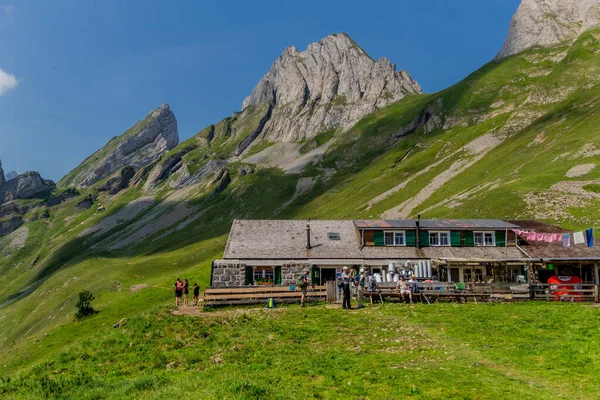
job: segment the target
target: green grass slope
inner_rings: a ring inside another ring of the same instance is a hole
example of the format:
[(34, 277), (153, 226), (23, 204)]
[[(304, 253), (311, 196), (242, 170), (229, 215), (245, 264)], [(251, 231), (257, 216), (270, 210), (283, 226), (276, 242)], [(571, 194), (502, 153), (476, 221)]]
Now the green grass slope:
[[(268, 366), (282, 367), (271, 355), (248, 363), (260, 372), (252, 373), (241, 366), (212, 365), (205, 357), (227, 353), (237, 319), (224, 319), (215, 328), (210, 321), (175, 319), (146, 309), (162, 309), (172, 302), (171, 284), (178, 275), (207, 286), (211, 261), (221, 256), (233, 218), (369, 218), (404, 216), (475, 218), (537, 218), (579, 229), (598, 222), (600, 171), (600, 135), (596, 134), (600, 119), (600, 31), (589, 31), (572, 46), (533, 50), (486, 66), (451, 88), (436, 94), (410, 96), (363, 119), (348, 132), (328, 132), (301, 151), (305, 152), (327, 145), (327, 151), (297, 174), (287, 174), (276, 168), (256, 164), (250, 174), (243, 161), (232, 156), (241, 143), (254, 133), (268, 111), (259, 107), (224, 120), (166, 154), (160, 162), (194, 143), (194, 147), (181, 158), (190, 174), (200, 170), (211, 160), (226, 160), (230, 183), (217, 193), (213, 175), (190, 187), (175, 192), (168, 178), (154, 191), (144, 192), (144, 180), (115, 196), (96, 192), (96, 204), (86, 211), (76, 207), (87, 194), (47, 209), (47, 217), (26, 223), (27, 234), (23, 244), (0, 253), (0, 354), (4, 364), (2, 391), (17, 398), (57, 391), (57, 397), (67, 397), (60, 387), (74, 386), (74, 392), (100, 398), (109, 391), (119, 397), (142, 392), (148, 397), (159, 397), (173, 390), (187, 390), (210, 397), (250, 398), (310, 395), (313, 391), (286, 384), (296, 374), (314, 382), (316, 392), (360, 397), (358, 390), (379, 390), (384, 398), (408, 396), (412, 386), (393, 385), (406, 370), (383, 355), (382, 365), (373, 358), (335, 356), (336, 346), (321, 352), (328, 374), (317, 368), (315, 355), (307, 356), (308, 370), (289, 354), (297, 354), (301, 346), (324, 346), (321, 335), (339, 343), (352, 333), (350, 326), (375, 318), (379, 331), (385, 314), (348, 317), (348, 323), (322, 330), (334, 317), (326, 308), (308, 312), (309, 326), (296, 319), (296, 310), (283, 311), (281, 321), (267, 319), (276, 326), (305, 327), (308, 337), (286, 340), (292, 350), (273, 350), (292, 366), (279, 377), (282, 389), (271, 383)], [(474, 398), (490, 384), (489, 392), (498, 398), (504, 386), (514, 395), (526, 394), (540, 384), (539, 398), (551, 398), (553, 390), (578, 399), (573, 383), (555, 383), (552, 371), (543, 381), (543, 370), (564, 372), (577, 364), (597, 368), (596, 360), (580, 354), (573, 365), (520, 372), (516, 381), (508, 375), (523, 356), (498, 352), (493, 357), (462, 350), (488, 361), (472, 361), (487, 372), (471, 376), (477, 384), (466, 390), (467, 378), (438, 390), (435, 384), (463, 374), (447, 374), (441, 365), (429, 365), (443, 376), (437, 380), (423, 370), (411, 370), (409, 378), (416, 380), (413, 394), (434, 397)], [(77, 292), (85, 288), (95, 293), (99, 314), (82, 323), (73, 322)], [(391, 375), (388, 383), (361, 373), (358, 388), (342, 386), (353, 372), (336, 373), (354, 362), (360, 371), (382, 366)], [(417, 328), (438, 339), (442, 327), (448, 336), (459, 327), (429, 323), (425, 311), (413, 315), (421, 321)], [(129, 246), (113, 248), (109, 245), (157, 221), (166, 221)], [(256, 341), (268, 340), (270, 327), (253, 322), (248, 329), (256, 334), (241, 345), (254, 350)], [(543, 309), (554, 318), (548, 325), (534, 319), (539, 335), (552, 336), (554, 320), (569, 324), (550, 309)], [(207, 328), (223, 339), (209, 345), (189, 333)], [(120, 215), (141, 199), (149, 203), (148, 207), (126, 219)], [(181, 376), (212, 382), (204, 386), (189, 378), (180, 389), (174, 389), (180, 381), (166, 367), (169, 363)], [(110, 327), (123, 317), (134, 319), (124, 332)], [(83, 234), (112, 217), (116, 221), (97, 234)], [(272, 145), (259, 139), (250, 152), (268, 151)], [(105, 372), (102, 378), (90, 377), (91, 361)], [(406, 359), (426, 364), (439, 355), (435, 351), (431, 355)], [(538, 313), (540, 305), (515, 309), (525, 313)], [(148, 358), (135, 370), (111, 353), (132, 363)], [(441, 310), (459, 321), (470, 315)], [(592, 311), (584, 307), (574, 309), (587, 319)], [(547, 347), (538, 362), (553, 358)], [(139, 345), (141, 335), (148, 335), (148, 347)], [(416, 321), (399, 319), (392, 324), (412, 324)], [(445, 361), (452, 368), (463, 368), (451, 359)], [(151, 335), (145, 324), (158, 324)], [(495, 388), (492, 377), (506, 383)], [(10, 235), (7, 240), (17, 244), (19, 237)], [(594, 385), (584, 394), (598, 394)], [(532, 336), (526, 346), (534, 346), (535, 331)], [(299, 191), (308, 178), (312, 185)], [(508, 335), (502, 326), (491, 326)], [(172, 216), (183, 211), (181, 219)]]
[[(413, 398), (474, 399), (517, 398), (550, 399), (557, 398), (588, 399), (600, 396), (600, 386), (595, 378), (600, 370), (594, 347), (599, 339), (596, 309), (588, 305), (531, 303), (498, 305), (388, 305), (342, 313), (341, 309), (318, 305), (303, 308), (292, 306), (271, 310), (256, 309), (223, 311), (200, 317), (174, 317), (167, 312), (154, 309), (135, 315), (124, 328), (114, 329), (102, 323), (100, 317), (62, 327), (35, 344), (36, 364), (0, 380), (0, 393), (7, 399), (40, 397), (69, 399), (130, 398), (158, 399), (175, 396), (234, 399), (334, 399), (338, 398), (387, 399)], [(132, 295), (130, 301), (140, 306), (155, 297), (151, 289)], [(81, 336), (82, 332), (89, 336), (65, 347), (61, 344), (68, 338)]]

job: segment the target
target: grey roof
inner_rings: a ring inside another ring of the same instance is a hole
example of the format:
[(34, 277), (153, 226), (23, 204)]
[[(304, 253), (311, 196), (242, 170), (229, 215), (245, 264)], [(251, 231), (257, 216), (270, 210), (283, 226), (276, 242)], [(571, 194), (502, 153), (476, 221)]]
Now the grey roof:
[(420, 225), (421, 229), (442, 229), (465, 230), (471, 230), (476, 229), (489, 230), (498, 229), (496, 230), (513, 229), (518, 229), (519, 225), (512, 224), (502, 220), (484, 219), (438, 219), (440, 220), (432, 219), (422, 219)]
[(528, 258), (527, 256), (515, 247), (490, 247), (486, 246), (476, 247), (449, 247), (442, 246), (438, 247), (427, 247), (420, 249), (428, 258), (435, 259), (478, 259), (476, 260), (487, 259), (499, 260), (508, 259), (515, 260)]
[(354, 225), (359, 229), (416, 229), (416, 220), (354, 220)]
[[(415, 248), (407, 247), (365, 247), (361, 249), (361, 240), (353, 222), (349, 220), (317, 220), (311, 221), (311, 243), (313, 247), (309, 250), (306, 249), (306, 220), (234, 220), (224, 255), (224, 259), (319, 259), (421, 259)], [(340, 240), (329, 240), (327, 236), (330, 232), (340, 234)]]
[[(465, 230), (481, 229), (482, 230), (509, 229), (519, 229), (518, 225), (512, 224), (502, 220), (480, 219), (422, 219), (419, 226), (423, 229), (442, 229)], [(416, 220), (355, 220), (354, 224), (359, 229), (416, 229)]]

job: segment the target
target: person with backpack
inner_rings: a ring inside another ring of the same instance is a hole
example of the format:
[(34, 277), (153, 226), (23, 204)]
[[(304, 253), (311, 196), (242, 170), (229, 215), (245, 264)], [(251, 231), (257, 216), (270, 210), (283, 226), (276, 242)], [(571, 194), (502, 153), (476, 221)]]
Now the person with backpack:
[(365, 307), (362, 304), (362, 293), (364, 290), (367, 279), (366, 275), (365, 270), (364, 268), (361, 268), (358, 275), (355, 277), (356, 287), (356, 293), (358, 305), (359, 310), (360, 309)]
[(343, 297), (342, 306), (343, 309), (351, 309), (350, 298), (351, 297), (350, 288), (352, 277), (347, 266), (344, 266), (342, 272), (341, 276), (342, 286)]
[(194, 306), (198, 306), (199, 296), (200, 287), (196, 284), (198, 283), (194, 283), (193, 290), (193, 296)]
[(302, 274), (298, 282), (298, 285), (302, 292), (301, 299), (301, 307), (305, 307), (305, 297), (306, 297), (309, 284), (309, 272), (310, 271), (306, 270), (303, 275)]
[(181, 278), (177, 278), (177, 280), (173, 287), (174, 289), (176, 300), (176, 305), (178, 308), (181, 304), (181, 300), (183, 288), (183, 284), (180, 279)]
[(188, 279), (184, 279), (183, 289), (184, 299), (184, 306), (187, 307), (188, 307), (188, 302), (189, 288), (189, 284)]

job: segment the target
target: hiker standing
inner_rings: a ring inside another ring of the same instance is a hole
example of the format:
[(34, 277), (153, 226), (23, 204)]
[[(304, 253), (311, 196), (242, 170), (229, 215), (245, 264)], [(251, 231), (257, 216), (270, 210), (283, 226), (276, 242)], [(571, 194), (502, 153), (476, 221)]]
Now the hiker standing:
[(187, 307), (188, 305), (189, 286), (188, 279), (185, 279), (184, 282), (183, 286), (184, 302), (184, 306)]
[(196, 284), (198, 283), (194, 283), (193, 290), (193, 296), (194, 306), (198, 306), (199, 296), (200, 287)]
[(181, 304), (181, 300), (183, 287), (183, 283), (181, 282), (180, 278), (177, 278), (177, 280), (173, 287), (174, 289), (176, 300), (176, 305), (178, 308)]
[(364, 307), (362, 304), (362, 292), (363, 292), (365, 288), (366, 278), (365, 269), (361, 268), (358, 276), (356, 289), (358, 306), (359, 309)]
[(301, 307), (304, 307), (305, 303), (305, 296), (306, 298), (309, 282), (308, 275), (309, 277), (309, 272), (307, 269), (301, 277), (300, 276), (299, 284), (299, 288), (300, 286), (302, 292), (301, 299)]
[(342, 283), (343, 297), (342, 305), (343, 305), (342, 309), (351, 309), (350, 299), (351, 295), (350, 290), (350, 286), (352, 277), (347, 266), (344, 266), (341, 276)]

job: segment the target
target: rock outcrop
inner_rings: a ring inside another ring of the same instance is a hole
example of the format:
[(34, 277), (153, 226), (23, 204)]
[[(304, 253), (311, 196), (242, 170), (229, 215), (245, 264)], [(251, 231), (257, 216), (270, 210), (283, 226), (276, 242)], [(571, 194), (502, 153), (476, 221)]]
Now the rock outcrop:
[(6, 180), (3, 172), (1, 161), (0, 162), (0, 205), (6, 202), (17, 199), (25, 199), (36, 195), (54, 190), (55, 186), (54, 182), (41, 178), (40, 174), (36, 172), (29, 172), (19, 175), (15, 178), (10, 180)]
[(586, 30), (600, 24), (600, 0), (523, 0), (512, 20), (509, 32), (503, 47), (495, 59), (499, 60), (537, 46), (546, 47), (573, 40)]
[(14, 170), (7, 172), (5, 178), (7, 181), (10, 180), (17, 178), (19, 174), (15, 171)]
[(161, 107), (149, 113), (147, 117), (138, 123), (122, 135), (113, 139), (103, 148), (88, 158), (59, 182), (60, 187), (87, 187), (112, 175), (123, 168), (129, 166), (135, 171), (157, 160), (165, 153), (176, 147), (179, 142), (177, 123), (174, 115), (167, 104), (163, 104)]
[(371, 58), (345, 33), (331, 35), (316, 43), (311, 44), (303, 53), (292, 46), (287, 48), (243, 103), (243, 111), (253, 107), (268, 104), (270, 111), (269, 118), (262, 128), (261, 138), (271, 141), (296, 142), (315, 137), (320, 133), (335, 128), (349, 129), (363, 117), (379, 108), (400, 100), (408, 94), (422, 93), (421, 88), (406, 71), (397, 72), (395, 65), (385, 58), (375, 61)]
[(50, 192), (56, 188), (54, 182), (42, 178), (38, 172), (28, 172), (18, 176), (17, 178), (5, 182), (0, 188), (0, 197), (3, 203), (4, 202), (17, 199), (26, 199), (42, 193)]

